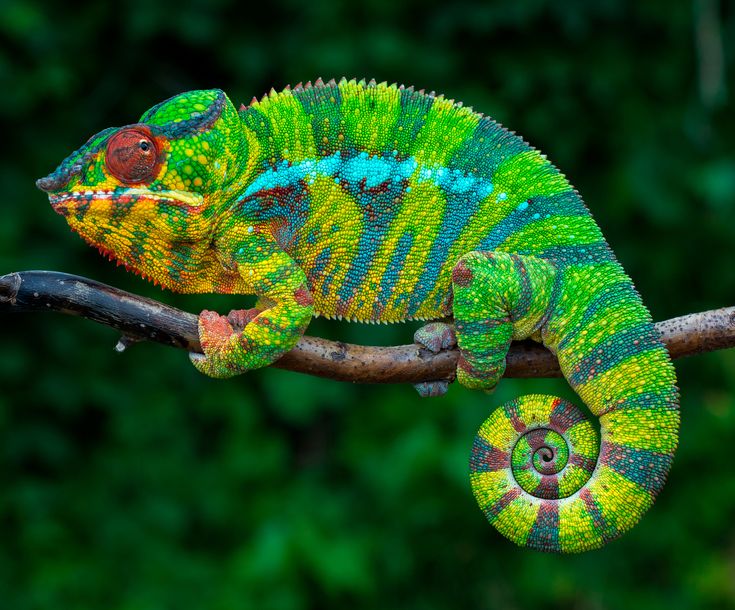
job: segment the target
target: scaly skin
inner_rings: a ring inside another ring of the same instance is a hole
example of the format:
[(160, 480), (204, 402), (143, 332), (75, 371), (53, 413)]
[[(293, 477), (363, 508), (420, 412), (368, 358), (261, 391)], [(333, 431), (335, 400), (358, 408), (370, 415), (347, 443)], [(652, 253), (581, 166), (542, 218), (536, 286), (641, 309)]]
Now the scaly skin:
[[(226, 377), (270, 364), (296, 344), (314, 314), (370, 322), (454, 318), (454, 330), (442, 322), (425, 326), (415, 338), (432, 350), (459, 344), (458, 381), (471, 388), (491, 390), (503, 374), (507, 350), (512, 339), (535, 338), (557, 354), (566, 379), (601, 422), (601, 438), (573, 406), (554, 397), (525, 396), (497, 409), (475, 438), (470, 465), (473, 491), (488, 519), (513, 542), (540, 550), (574, 552), (597, 548), (636, 524), (665, 482), (677, 443), (679, 416), (673, 366), (640, 299), (577, 193), (545, 157), (495, 122), (442, 97), (391, 85), (341, 80), (274, 92), (238, 111), (219, 90), (187, 92), (151, 108), (136, 124), (100, 132), (37, 185), (49, 193), (52, 205), (85, 240), (134, 271), (174, 291), (258, 294), (257, 307), (224, 315), (204, 311), (198, 321), (204, 356), (192, 355), (194, 365), (209, 376)], [(439, 382), (420, 385), (421, 394), (440, 394), (447, 388)]]

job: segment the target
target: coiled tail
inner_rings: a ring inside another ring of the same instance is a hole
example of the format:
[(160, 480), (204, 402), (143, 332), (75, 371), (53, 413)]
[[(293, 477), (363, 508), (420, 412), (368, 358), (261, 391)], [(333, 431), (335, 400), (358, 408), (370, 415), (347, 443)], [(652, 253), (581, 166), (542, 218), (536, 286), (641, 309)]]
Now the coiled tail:
[(479, 505), (490, 522), (504, 535), (519, 545), (543, 551), (579, 552), (601, 547), (635, 525), (650, 506), (665, 482), (677, 444), (679, 423), (678, 397), (673, 366), (635, 289), (617, 264), (603, 268), (567, 269), (562, 282), (561, 296), (540, 333), (543, 343), (557, 354), (564, 376), (600, 422), (600, 435), (574, 405), (557, 397), (537, 395), (523, 396), (500, 407), (483, 423), (474, 441), (470, 461), (471, 485)]

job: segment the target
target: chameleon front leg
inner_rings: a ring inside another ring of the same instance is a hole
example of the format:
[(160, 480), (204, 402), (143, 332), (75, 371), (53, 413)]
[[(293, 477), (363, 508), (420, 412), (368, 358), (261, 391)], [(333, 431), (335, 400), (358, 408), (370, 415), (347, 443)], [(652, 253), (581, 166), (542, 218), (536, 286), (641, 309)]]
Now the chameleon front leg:
[(226, 317), (211, 311), (203, 311), (199, 318), (199, 335), (204, 354), (190, 354), (191, 361), (199, 371), (216, 378), (227, 378), (249, 370), (269, 365), (293, 348), (305, 331), (313, 315), (313, 300), (303, 271), (276, 243), (267, 231), (251, 233), (239, 242), (227, 244), (231, 263), (237, 270), (243, 280), (247, 290), (259, 296), (257, 308), (233, 311)]

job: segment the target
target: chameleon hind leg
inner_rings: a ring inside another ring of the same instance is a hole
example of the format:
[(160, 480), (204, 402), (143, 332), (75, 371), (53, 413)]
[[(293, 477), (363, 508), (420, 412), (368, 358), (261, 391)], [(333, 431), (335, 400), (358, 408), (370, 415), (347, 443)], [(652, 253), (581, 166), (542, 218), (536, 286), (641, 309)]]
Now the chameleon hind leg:
[(469, 253), (454, 268), (456, 330), (461, 354), (457, 378), (467, 386), (485, 389), (495, 384), (503, 372), (508, 345), (512, 339), (530, 337), (541, 341), (557, 355), (564, 376), (600, 423), (599, 436), (580, 410), (558, 397), (533, 395), (520, 397), (496, 409), (482, 426), (474, 442), (470, 461), (471, 485), (478, 504), (494, 527), (516, 544), (543, 551), (579, 552), (597, 548), (631, 528), (652, 504), (668, 473), (676, 443), (679, 419), (674, 369), (643, 304), (623, 270), (613, 263), (557, 268), (531, 257)]
[(457, 379), (464, 386), (475, 389), (492, 390), (504, 373), (506, 356), (511, 341), (535, 336), (545, 321), (552, 303), (557, 282), (556, 268), (549, 262), (536, 257), (496, 252), (473, 251), (462, 256), (452, 270), (453, 298), (453, 310), (457, 341), (460, 351), (457, 370)]
[[(458, 344), (460, 349), (457, 378), (464, 386), (491, 391), (502, 376), (505, 368), (505, 358), (512, 339), (521, 339), (532, 335), (544, 321), (555, 284), (556, 270), (549, 262), (530, 256), (522, 256), (499, 252), (473, 251), (461, 257), (452, 271), (454, 326), (441, 322), (430, 323), (420, 328), (414, 335), (414, 342), (435, 353)], [(422, 397), (443, 395), (448, 389), (448, 380), (436, 380), (413, 385)]]

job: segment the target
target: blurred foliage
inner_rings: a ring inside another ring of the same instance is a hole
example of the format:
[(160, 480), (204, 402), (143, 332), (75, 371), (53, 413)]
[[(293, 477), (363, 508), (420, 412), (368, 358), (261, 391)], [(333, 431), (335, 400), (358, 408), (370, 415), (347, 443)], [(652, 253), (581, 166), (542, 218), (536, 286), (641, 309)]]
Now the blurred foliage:
[[(668, 484), (654, 508), (635, 529), (605, 549), (577, 557), (548, 556), (517, 549), (486, 524), (469, 491), (466, 460), (476, 428), (496, 404), (529, 390), (571, 393), (562, 381), (504, 381), (492, 397), (454, 387), (445, 398), (420, 401), (410, 386), (360, 387), (269, 369), (224, 382), (198, 376), (182, 352), (146, 343), (115, 355), (115, 332), (89, 322), (52, 314), (0, 318), (0, 608), (7, 610), (109, 609), (116, 610), (371, 608), (735, 608), (735, 479), (731, 471), (735, 428), (735, 351), (720, 352), (677, 362), (684, 411), (681, 446)], [(732, 269), (735, 228), (735, 123), (733, 119), (735, 10), (714, 0), (629, 2), (595, 1), (456, 2), (374, 0), (370, 5), (327, 0), (262, 2), (260, 17), (247, 3), (219, 0), (62, 3), (4, 0), (0, 4), (0, 119), (3, 123), (0, 273), (38, 267), (82, 274), (194, 311), (240, 305), (243, 299), (167, 294), (116, 268), (71, 234), (33, 182), (103, 126), (131, 123), (151, 104), (188, 88), (221, 87), (236, 101), (317, 76), (365, 76), (435, 89), (499, 119), (546, 152), (579, 189), (657, 319), (735, 303), (735, 274)], [(310, 333), (362, 343), (407, 343), (412, 326), (370, 327), (314, 321)]]

